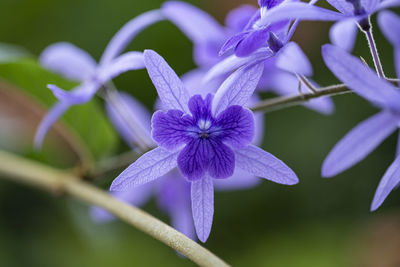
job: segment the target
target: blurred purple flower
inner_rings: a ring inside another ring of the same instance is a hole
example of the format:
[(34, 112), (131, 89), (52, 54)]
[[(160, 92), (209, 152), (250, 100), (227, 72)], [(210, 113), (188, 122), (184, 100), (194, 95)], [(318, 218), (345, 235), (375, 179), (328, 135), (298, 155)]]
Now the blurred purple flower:
[(379, 26), (387, 40), (390, 42), (394, 49), (395, 66), (396, 68), (397, 77), (400, 77), (400, 27), (399, 29), (400, 23), (400, 17), (394, 13), (389, 11), (384, 11), (379, 14), (378, 18), (378, 22)]
[(235, 167), (254, 175), (266, 178), (278, 183), (291, 185), (297, 183), (298, 179), (294, 172), (281, 161), (270, 154), (255, 146), (250, 144), (254, 133), (254, 120), (250, 111), (244, 108), (251, 96), (263, 71), (263, 64), (252, 66), (249, 70), (245, 68), (234, 73), (223, 83), (214, 96), (210, 94), (204, 99), (199, 95), (191, 96), (178, 77), (161, 56), (150, 50), (145, 50), (144, 55), (145, 65), (161, 100), (168, 111), (159, 111), (154, 114), (152, 121), (153, 137), (159, 146), (145, 154), (131, 165), (114, 180), (111, 186), (112, 191), (123, 191), (152, 181), (166, 174), (177, 166), (190, 183), (191, 189), (192, 214), (197, 235), (202, 242), (206, 241), (211, 230), (212, 220), (214, 211), (213, 198), (214, 184), (212, 178), (225, 179), (233, 175)]
[(101, 87), (106, 83), (126, 71), (144, 68), (143, 57), (141, 52), (129, 52), (119, 55), (133, 38), (141, 31), (147, 27), (163, 19), (162, 13), (158, 10), (154, 10), (145, 13), (133, 19), (123, 26), (112, 39), (104, 52), (99, 64), (87, 53), (71, 44), (67, 43), (57, 43), (50, 46), (43, 51), (40, 58), (41, 64), (45, 67), (73, 80), (79, 81), (81, 83), (69, 92), (61, 89), (54, 85), (48, 85), (48, 89), (52, 90), (59, 102), (55, 104), (42, 120), (37, 130), (34, 143), (36, 148), (40, 148), (46, 134), (51, 127), (58, 119), (64, 113), (73, 105), (82, 104), (88, 102)]
[[(335, 75), (339, 79), (343, 82), (356, 93), (369, 101), (374, 105), (382, 109), (379, 113), (362, 122), (350, 131), (343, 139), (339, 141), (331, 151), (325, 160), (322, 167), (322, 177), (331, 177), (336, 175), (351, 167), (363, 159), (385, 139), (390, 135), (399, 127), (400, 121), (400, 93), (399, 89), (384, 79), (379, 78), (376, 73), (363, 63), (357, 58), (349, 54), (341, 48), (330, 45), (324, 45), (322, 49), (323, 57), (327, 66)], [(383, 202), (388, 195), (400, 182), (400, 157), (397, 157), (383, 177), (378, 187), (373, 201), (371, 207), (371, 211), (376, 210)], [(391, 25), (391, 33), (399, 31)]]

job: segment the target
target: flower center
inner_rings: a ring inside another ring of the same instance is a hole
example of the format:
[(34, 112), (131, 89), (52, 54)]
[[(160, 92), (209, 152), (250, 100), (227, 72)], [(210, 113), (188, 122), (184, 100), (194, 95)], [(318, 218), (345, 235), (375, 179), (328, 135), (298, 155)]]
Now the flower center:
[(208, 130), (210, 129), (211, 125), (211, 121), (202, 119), (200, 119), (197, 124), (200, 130), (198, 134), (199, 137), (203, 139), (205, 139), (209, 138), (210, 134)]
[(366, 12), (362, 5), (360, 0), (346, 0), (346, 2), (348, 2), (353, 5), (354, 11), (354, 15), (359, 16), (357, 15), (362, 15), (366, 14)]

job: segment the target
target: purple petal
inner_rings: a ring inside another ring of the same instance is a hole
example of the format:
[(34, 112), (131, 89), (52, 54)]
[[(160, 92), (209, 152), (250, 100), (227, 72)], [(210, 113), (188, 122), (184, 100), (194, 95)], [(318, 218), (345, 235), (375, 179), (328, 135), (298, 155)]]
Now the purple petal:
[(288, 185), (293, 185), (298, 183), (298, 179), (296, 175), (287, 165), (277, 158), (271, 154), (254, 145), (250, 145), (243, 149), (235, 151), (236, 161), (237, 167), (252, 174), (272, 181), (278, 183)]
[(339, 11), (344, 14), (349, 16), (353, 16), (354, 14), (354, 8), (352, 4), (348, 1), (344, 0), (327, 0), (330, 5), (331, 5)]
[(221, 142), (216, 140), (210, 140), (209, 154), (209, 168), (208, 170), (209, 174), (212, 178), (221, 179), (227, 178), (233, 175), (235, 167), (235, 155), (233, 151), (228, 147)]
[(350, 52), (353, 50), (356, 40), (358, 29), (357, 25), (355, 21), (351, 19), (347, 20), (343, 20), (336, 23), (332, 26), (329, 33), (331, 42), (335, 45), (342, 48), (347, 51)]
[(187, 37), (191, 39), (193, 43), (204, 42), (212, 40), (219, 40), (225, 37), (225, 31), (223, 27), (212, 17), (208, 14), (202, 10), (194, 6), (187, 3), (175, 1), (168, 1), (163, 4), (161, 9), (164, 15), (182, 31)]
[(276, 57), (276, 66), (284, 70), (294, 73), (301, 74), (307, 76), (312, 76), (313, 72), (311, 64), (307, 57), (298, 45), (294, 42), (290, 42), (283, 47), (278, 53)]
[(395, 160), (388, 169), (381, 180), (376, 191), (371, 207), (371, 211), (374, 211), (381, 206), (381, 205), (393, 189), (397, 187), (399, 185), (400, 179), (400, 157), (397, 157)]
[(254, 6), (250, 5), (242, 5), (237, 8), (234, 9), (229, 12), (225, 19), (225, 25), (234, 32), (237, 32), (242, 31), (249, 21), (253, 15), (257, 10)]
[(397, 77), (400, 77), (400, 47), (396, 48), (395, 47), (394, 54), (395, 65), (396, 69)]
[[(382, 0), (360, 0), (362, 5), (367, 13), (370, 14), (376, 11), (378, 7), (381, 1)], [(385, 2), (384, 0), (383, 2)]]
[(400, 25), (400, 17), (394, 13), (389, 11), (382, 11), (378, 16), (378, 24), (384, 35), (394, 47), (400, 47), (400, 29), (394, 25)]
[(397, 142), (396, 153), (396, 157), (400, 155), (400, 131), (398, 134)]
[(193, 116), (193, 120), (196, 122), (200, 120), (200, 119), (207, 120), (211, 120), (212, 117), (211, 112), (211, 106), (212, 100), (213, 98), (211, 94), (208, 94), (204, 100), (201, 96), (202, 95), (195, 95), (190, 98), (189, 103), (189, 109)]
[(383, 0), (385, 1), (381, 1), (378, 5), (375, 11), (377, 11), (390, 8), (394, 7), (398, 7), (400, 4), (400, 0)]
[(328, 67), (335, 75), (338, 78), (356, 93), (382, 108), (388, 108), (396, 111), (400, 111), (400, 93), (397, 88), (385, 80), (379, 78), (374, 71), (373, 71), (357, 58), (349, 54), (344, 50), (338, 47), (331, 45), (324, 45), (322, 49), (323, 58)]
[(42, 65), (46, 68), (58, 73), (70, 79), (75, 80), (82, 81), (91, 77), (94, 73), (97, 65), (95, 61), (88, 53), (81, 49), (69, 43), (62, 42), (53, 44), (47, 47), (42, 53), (39, 60)]
[(131, 70), (135, 70), (142, 69), (145, 67), (143, 59), (143, 53), (137, 52), (127, 52), (109, 62), (107, 65), (102, 66), (97, 74), (96, 78), (102, 83), (106, 82), (113, 79), (123, 73)]
[(219, 191), (224, 191), (239, 190), (251, 188), (256, 186), (259, 185), (262, 180), (259, 178), (255, 176), (249, 174), (249, 173), (244, 171), (239, 168), (235, 168), (234, 173), (232, 176), (225, 179), (215, 179), (213, 180), (214, 184), (214, 188)]
[[(118, 93), (118, 103), (120, 103), (119, 107), (117, 108), (108, 101), (106, 103), (106, 108), (107, 114), (110, 120), (118, 132), (128, 145), (133, 146), (132, 145), (145, 137), (149, 144), (155, 143), (149, 138), (151, 131), (151, 117), (147, 108), (134, 98), (128, 94), (124, 93)], [(127, 123), (127, 119), (137, 128), (142, 129), (139, 131), (133, 131), (131, 127)], [(137, 134), (138, 132), (146, 133), (145, 136), (138, 137)], [(121, 114), (120, 109), (121, 107), (124, 113), (125, 114)]]
[(224, 43), (219, 52), (220, 57), (221, 56), (225, 54), (228, 51), (236, 47), (240, 41), (241, 41), (252, 32), (250, 31), (243, 31), (245, 32), (241, 32), (231, 37)]
[(267, 9), (269, 9), (282, 3), (285, 0), (258, 0), (259, 6), (262, 7), (267, 7)]
[(239, 57), (246, 57), (248, 56), (263, 46), (265, 46), (269, 37), (270, 28), (266, 27), (259, 30), (253, 30), (240, 41), (235, 48), (235, 54)]
[(267, 59), (273, 56), (275, 54), (268, 48), (261, 48), (256, 52), (249, 56), (244, 58), (242, 57), (237, 57), (236, 55), (232, 55), (223, 60), (214, 66), (208, 71), (203, 80), (204, 83), (207, 83), (215, 79), (225, 75), (229, 74), (242, 66), (255, 64), (262, 61)]
[(267, 11), (265, 15), (261, 20), (259, 24), (262, 25), (267, 25), (271, 23), (289, 19), (313, 20), (320, 21), (333, 21), (340, 20), (346, 18), (346, 16), (340, 13), (305, 3), (298, 2), (290, 3), (284, 3), (278, 6)]
[[(151, 196), (153, 192), (154, 187), (154, 183), (152, 182), (130, 190), (121, 192), (109, 192), (113, 197), (126, 203), (130, 204), (134, 206), (141, 206), (147, 202)], [(97, 222), (106, 222), (114, 219), (115, 217), (105, 209), (96, 206), (92, 206), (90, 210), (90, 214), (93, 220)]]
[(207, 96), (207, 94), (214, 93), (215, 93), (219, 86), (223, 81), (225, 77), (220, 77), (217, 79), (213, 79), (212, 81), (206, 82), (205, 81), (203, 85), (203, 80), (208, 70), (200, 68), (198, 68), (188, 72), (181, 76), (181, 79), (188, 91), (190, 95), (201, 94), (203, 98)]
[(193, 126), (193, 119), (187, 115), (183, 115), (182, 111), (178, 110), (169, 110), (168, 112), (160, 111), (155, 112), (152, 118), (152, 136), (154, 140), (158, 143), (158, 145), (169, 150), (172, 150), (178, 148), (182, 145), (187, 143), (191, 141), (193, 137), (190, 137), (188, 133), (189, 128)]
[(148, 152), (143, 155), (133, 163), (118, 176), (113, 182), (110, 188), (111, 191), (125, 191), (143, 184), (147, 183), (156, 179), (164, 175), (177, 166), (177, 157), (179, 152), (172, 152), (165, 150), (161, 148), (156, 148)]
[(219, 62), (221, 59), (218, 54), (222, 43), (222, 41), (209, 41), (207, 42), (197, 43), (194, 45), (193, 52), (193, 58), (196, 65), (201, 67), (208, 68)]
[(48, 85), (48, 88), (52, 91), (56, 98), (63, 102), (67, 102), (74, 105), (78, 104), (82, 104), (87, 102), (92, 99), (92, 98), (97, 91), (101, 85), (95, 82), (91, 82), (89, 81), (81, 84), (69, 91), (66, 91), (52, 84)]
[(125, 49), (127, 45), (131, 42), (133, 38), (143, 30), (151, 25), (164, 19), (163, 13), (159, 10), (151, 10), (140, 15), (136, 17), (128, 22), (116, 33), (107, 46), (102, 56), (100, 63), (101, 67), (107, 65)]
[(212, 224), (214, 211), (214, 195), (213, 182), (211, 177), (205, 176), (204, 178), (197, 181), (191, 182), (191, 194), (192, 208), (193, 218), (197, 235), (200, 241), (206, 242), (211, 231)]
[(213, 114), (217, 115), (224, 110), (233, 105), (237, 105), (241, 106), (246, 105), (253, 93), (258, 83), (263, 72), (264, 63), (262, 62), (255, 65), (249, 66), (245, 66), (239, 69), (229, 76), (220, 87), (215, 94), (212, 106), (212, 110)]
[(184, 113), (188, 113), (188, 109), (187, 104), (189, 100), (189, 95), (183, 84), (179, 78), (176, 74), (163, 58), (154, 51), (150, 50), (144, 50), (144, 59), (147, 70), (152, 81), (157, 90), (159, 96), (165, 108), (172, 109), (177, 109), (183, 111)]
[(322, 167), (322, 177), (331, 177), (336, 175), (351, 167), (363, 159), (372, 151), (397, 128), (397, 124), (399, 123), (400, 117), (393, 114), (387, 111), (383, 111), (360, 123), (342, 138), (331, 151), (325, 160)]
[(39, 149), (42, 147), (43, 141), (47, 133), (54, 123), (68, 110), (71, 105), (71, 104), (63, 102), (58, 102), (52, 107), (41, 121), (37, 129), (34, 139), (34, 145), (35, 149)]
[(229, 107), (218, 115), (215, 122), (215, 127), (221, 128), (221, 132), (223, 132), (223, 136), (221, 136), (221, 140), (236, 149), (243, 148), (250, 144), (254, 136), (254, 119), (253, 115), (251, 111), (240, 106), (235, 105)]

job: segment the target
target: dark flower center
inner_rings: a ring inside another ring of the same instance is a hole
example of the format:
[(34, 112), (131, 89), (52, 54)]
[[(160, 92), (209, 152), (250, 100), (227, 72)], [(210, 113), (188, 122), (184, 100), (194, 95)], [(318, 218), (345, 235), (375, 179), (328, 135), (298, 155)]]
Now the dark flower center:
[(347, 0), (345, 1), (353, 5), (354, 11), (354, 15), (359, 16), (357, 15), (362, 15), (366, 14), (366, 12), (362, 5), (360, 0)]

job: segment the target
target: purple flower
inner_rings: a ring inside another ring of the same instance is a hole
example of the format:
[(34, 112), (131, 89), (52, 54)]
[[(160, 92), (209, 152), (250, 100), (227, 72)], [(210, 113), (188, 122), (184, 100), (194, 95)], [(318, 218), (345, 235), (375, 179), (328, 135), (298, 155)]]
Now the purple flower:
[(274, 22), (281, 21), (285, 19), (315, 20), (320, 21), (339, 21), (330, 29), (330, 36), (332, 43), (349, 51), (353, 48), (355, 42), (357, 31), (357, 23), (362, 30), (366, 31), (370, 30), (369, 16), (380, 10), (400, 5), (400, 0), (386, 0), (382, 1), (374, 0), (327, 0), (329, 4), (330, 4), (340, 12), (335, 12), (330, 10), (300, 2), (286, 2), (275, 8), (267, 11), (260, 22), (260, 25), (267, 25)]
[(206, 241), (211, 230), (212, 220), (214, 211), (213, 204), (213, 193), (214, 187), (213, 178), (220, 179), (229, 179), (237, 168), (254, 175), (269, 179), (279, 183), (291, 185), (297, 183), (298, 179), (291, 169), (287, 167), (284, 163), (270, 154), (255, 146), (250, 144), (254, 133), (254, 120), (250, 111), (244, 107), (250, 98), (263, 71), (263, 64), (259, 64), (247, 69), (240, 70), (231, 75), (221, 86), (214, 96), (210, 94), (204, 100), (200, 95), (190, 96), (183, 84), (178, 77), (161, 56), (150, 50), (145, 50), (144, 55), (145, 65), (161, 100), (168, 111), (158, 111), (153, 115), (152, 122), (153, 137), (159, 146), (143, 155), (116, 178), (111, 185), (111, 190), (118, 191), (127, 190), (154, 180), (164, 175), (177, 166), (181, 174), (190, 182), (191, 190), (192, 213), (197, 235), (202, 242)]
[(144, 68), (143, 58), (142, 53), (136, 52), (129, 52), (119, 55), (133, 38), (141, 31), (152, 24), (163, 19), (161, 12), (156, 10), (145, 13), (128, 22), (112, 39), (106, 49), (98, 65), (88, 53), (68, 43), (57, 43), (52, 45), (45, 49), (41, 55), (40, 60), (43, 66), (73, 80), (79, 81), (81, 83), (69, 92), (63, 90), (54, 85), (48, 85), (48, 89), (52, 90), (59, 102), (55, 104), (42, 120), (36, 133), (35, 140), (35, 147), (38, 148), (42, 145), (45, 135), (51, 127), (71, 106), (88, 102), (103, 85), (123, 72)]
[[(322, 168), (322, 177), (331, 177), (349, 168), (363, 159), (385, 139), (397, 129), (400, 123), (400, 92), (397, 87), (385, 80), (378, 77), (375, 72), (368, 67), (357, 58), (348, 54), (344, 49), (330, 45), (324, 45), (322, 51), (324, 60), (326, 64), (333, 73), (353, 91), (369, 101), (374, 105), (382, 109), (379, 113), (362, 122), (353, 129), (340, 141), (335, 146), (324, 161)], [(383, 177), (378, 187), (371, 207), (371, 211), (375, 210), (380, 206), (391, 191), (397, 186), (400, 181), (399, 168), (400, 170), (400, 160), (398, 156)]]

